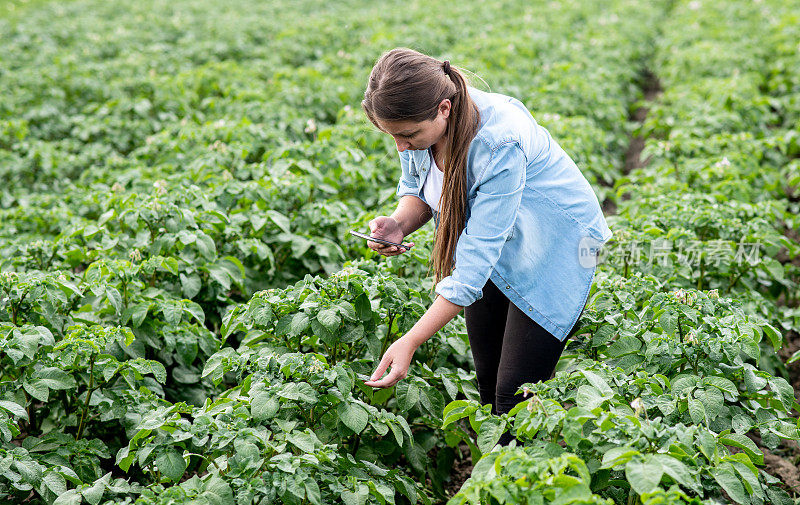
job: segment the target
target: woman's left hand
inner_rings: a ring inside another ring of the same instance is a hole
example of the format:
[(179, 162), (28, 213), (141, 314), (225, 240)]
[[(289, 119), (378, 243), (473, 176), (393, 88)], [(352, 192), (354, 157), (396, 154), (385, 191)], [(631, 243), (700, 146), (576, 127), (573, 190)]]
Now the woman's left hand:
[[(418, 347), (406, 335), (393, 343), (384, 354), (376, 370), (371, 376), (369, 381), (363, 383), (368, 386), (385, 388), (392, 386), (402, 379), (406, 377), (413, 355)], [(387, 376), (382, 379), (378, 380), (384, 373), (390, 365), (392, 369)]]

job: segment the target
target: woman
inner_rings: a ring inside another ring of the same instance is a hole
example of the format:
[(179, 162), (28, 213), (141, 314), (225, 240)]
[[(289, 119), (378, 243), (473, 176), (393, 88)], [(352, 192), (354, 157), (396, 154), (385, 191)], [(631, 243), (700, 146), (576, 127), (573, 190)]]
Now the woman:
[[(586, 303), (595, 270), (597, 249), (612, 236), (593, 190), (569, 156), (535, 120), (521, 102), (511, 97), (472, 88), (457, 67), (407, 48), (397, 48), (383, 54), (372, 69), (362, 106), (375, 127), (395, 138), (403, 172), (396, 191), (401, 200), (392, 216), (379, 216), (369, 223), (372, 236), (399, 243), (433, 216), (437, 228), (432, 258), (437, 298), (412, 329), (388, 348), (366, 386), (390, 387), (406, 376), (414, 351), (463, 309), (482, 403), (493, 405), (493, 414), (505, 413), (524, 398), (514, 394), (523, 383), (549, 379)], [(387, 256), (401, 254), (405, 249), (368, 242), (369, 247)], [(508, 432), (500, 442), (505, 445), (511, 438)], [(389, 375), (380, 379), (390, 366)]]

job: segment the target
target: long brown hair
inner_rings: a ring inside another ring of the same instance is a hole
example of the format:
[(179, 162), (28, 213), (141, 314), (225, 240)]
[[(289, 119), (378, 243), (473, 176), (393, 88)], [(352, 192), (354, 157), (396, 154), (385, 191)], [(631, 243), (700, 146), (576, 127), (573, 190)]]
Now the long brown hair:
[(450, 99), (452, 106), (447, 120), (442, 192), (439, 203), (439, 220), (432, 257), (432, 264), (435, 275), (435, 284), (452, 272), (457, 241), (465, 225), (467, 188), (467, 156), (470, 145), (479, 128), (480, 116), (478, 108), (467, 92), (468, 81), (462, 73), (447, 61), (441, 61), (408, 48), (401, 47), (385, 52), (373, 67), (361, 106), (373, 124), (380, 129), (376, 121), (407, 121), (418, 122), (435, 119), (442, 99)]

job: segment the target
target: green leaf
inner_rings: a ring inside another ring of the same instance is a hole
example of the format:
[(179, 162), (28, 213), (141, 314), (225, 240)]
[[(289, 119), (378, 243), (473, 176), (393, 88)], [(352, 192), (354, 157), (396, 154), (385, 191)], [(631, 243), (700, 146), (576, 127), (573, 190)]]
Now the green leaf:
[(306, 493), (306, 498), (311, 504), (318, 505), (322, 505), (321, 496), (321, 492), (319, 486), (315, 480), (309, 478), (304, 481), (304, 485)]
[(183, 307), (181, 303), (174, 301), (163, 302), (161, 309), (165, 321), (168, 325), (173, 326), (177, 326), (180, 322), (182, 317)]
[(768, 381), (757, 373), (750, 364), (745, 364), (744, 374), (743, 375), (748, 393), (755, 393), (760, 391), (766, 386)]
[(205, 482), (205, 488), (201, 496), (206, 499), (210, 505), (228, 505), (235, 503), (232, 490), (229, 484), (219, 476), (215, 474), (211, 474), (209, 480)]
[(298, 312), (292, 317), (289, 329), (289, 336), (294, 337), (299, 335), (307, 330), (310, 325), (310, 321), (307, 315), (302, 312)]
[(709, 432), (705, 430), (703, 430), (698, 433), (698, 446), (705, 457), (709, 460), (714, 460), (716, 454), (717, 444), (717, 438)]
[(724, 444), (742, 449), (750, 458), (755, 464), (763, 465), (763, 453), (758, 448), (756, 444), (748, 437), (742, 434), (736, 433), (731, 433), (719, 436), (719, 441)]
[(318, 444), (320, 443), (316, 435), (308, 431), (303, 432), (292, 432), (287, 435), (287, 440), (301, 450), (308, 453), (313, 452)]
[(420, 401), (421, 405), (427, 410), (432, 417), (437, 417), (441, 416), (445, 403), (444, 395), (436, 388), (427, 388), (422, 390), (421, 389)]
[(134, 328), (138, 328), (142, 323), (147, 315), (149, 308), (150, 304), (146, 302), (144, 303), (140, 303), (129, 309), (127, 309), (131, 311), (131, 321)]
[(753, 420), (749, 416), (742, 414), (735, 414), (732, 419), (732, 427), (735, 432), (740, 434), (744, 434), (748, 432), (754, 425)]
[(608, 349), (608, 355), (615, 358), (624, 356), (626, 355), (640, 352), (643, 343), (637, 338), (632, 336), (623, 336), (614, 341), (613, 343)]
[[(66, 481), (62, 475), (56, 471), (51, 470), (45, 474), (43, 478), (43, 482), (48, 489), (53, 492), (55, 496), (60, 496), (67, 491)], [(80, 496), (77, 497), (80, 499)]]
[(608, 397), (613, 396), (613, 392), (607, 381), (598, 375), (590, 371), (586, 370), (581, 370), (581, 372), (588, 382), (598, 390), (604, 397)]
[(81, 496), (76, 489), (70, 489), (59, 495), (58, 494), (56, 498), (53, 502), (53, 505), (79, 505), (81, 502)]
[(201, 306), (197, 303), (186, 300), (184, 300), (183, 312), (184, 311), (192, 317), (201, 325), (203, 325), (205, 321), (205, 315), (203, 310)]
[(605, 452), (603, 456), (601, 469), (613, 469), (614, 467), (628, 463), (633, 457), (640, 454), (639, 451), (628, 446), (623, 446), (619, 447), (614, 447)]
[(688, 401), (688, 409), (692, 420), (694, 424), (705, 424), (706, 415), (706, 411), (702, 401), (695, 398), (690, 398)]
[(677, 312), (672, 311), (671, 309), (667, 308), (661, 315), (659, 318), (659, 324), (666, 334), (670, 335), (674, 335), (677, 329), (678, 321), (678, 316)]
[(333, 332), (339, 328), (341, 322), (341, 318), (335, 310), (331, 309), (324, 309), (319, 312), (317, 316), (318, 321), (327, 329), (332, 332)]
[(782, 489), (778, 488), (774, 486), (769, 486), (771, 487), (767, 487), (766, 492), (768, 499), (768, 503), (771, 505), (795, 505), (796, 502), (789, 496), (787, 492)]
[(253, 227), (253, 231), (257, 233), (263, 228), (267, 221), (266, 217), (258, 214), (250, 215), (250, 223)]
[(452, 423), (457, 420), (467, 417), (477, 410), (478, 407), (472, 402), (465, 400), (456, 400), (451, 402), (444, 408), (443, 415), (444, 420), (443, 424), (443, 428), (445, 428)]
[(712, 387), (708, 388), (694, 390), (694, 396), (702, 403), (708, 422), (718, 417), (724, 408), (724, 397), (720, 390)]
[(361, 433), (367, 425), (369, 416), (368, 413), (361, 405), (342, 402), (337, 407), (337, 412), (342, 423), (357, 434)]
[(224, 268), (226, 268), (234, 281), (238, 283), (242, 282), (245, 277), (246, 271), (244, 266), (239, 259), (233, 256), (228, 255), (222, 258), (222, 262), (219, 264)]
[(123, 310), (123, 304), (122, 297), (120, 293), (115, 287), (111, 286), (106, 286), (105, 290), (106, 294), (108, 300), (114, 308), (117, 314), (121, 314)]
[(23, 389), (29, 394), (33, 397), (40, 401), (44, 402), (48, 401), (49, 397), (49, 389), (43, 381), (39, 380), (24, 380), (22, 384)]
[(198, 232), (197, 235), (196, 244), (200, 253), (204, 256), (207, 260), (212, 261), (216, 258), (216, 247), (213, 240), (206, 234), (202, 232)]
[(477, 439), (477, 444), (482, 453), (488, 452), (491, 448), (495, 446), (504, 432), (506, 427), (506, 421), (494, 416), (492, 416), (484, 420), (481, 424)]
[(277, 211), (270, 208), (266, 213), (269, 218), (284, 232), (288, 234), (291, 234), (290, 222), (289, 218)]
[[(759, 504), (764, 497), (763, 490), (758, 478), (759, 472), (749, 459), (742, 453), (725, 458), (728, 463), (734, 468), (740, 477), (744, 485), (746, 494), (760, 499), (755, 501)], [(744, 456), (746, 463), (732, 458), (738, 457), (741, 458)]]
[(165, 476), (173, 482), (177, 482), (183, 475), (187, 467), (186, 461), (184, 459), (174, 448), (168, 448), (157, 457), (156, 456), (155, 462), (159, 470)]
[(94, 482), (93, 485), (81, 491), (82, 495), (90, 505), (97, 505), (101, 500), (111, 475), (111, 471), (99, 479)]
[(161, 384), (166, 384), (166, 371), (164, 365), (160, 362), (153, 360), (148, 360), (149, 370), (153, 375), (157, 382)]
[(257, 392), (251, 399), (251, 414), (254, 419), (259, 422), (271, 419), (278, 411), (280, 407), (279, 401), (277, 397), (266, 392)]
[(364, 505), (366, 502), (366, 495), (364, 500), (359, 499), (359, 495), (351, 491), (343, 491), (341, 494), (341, 498), (344, 504), (345, 505)]
[(371, 321), (374, 315), (369, 298), (365, 293), (360, 293), (356, 298), (354, 302), (354, 307), (358, 318), (363, 321)]
[(338, 364), (336, 370), (337, 375), (336, 380), (336, 384), (339, 391), (343, 397), (347, 398), (352, 390), (354, 385), (354, 381), (346, 371)]
[(134, 453), (130, 453), (130, 449), (129, 446), (123, 446), (118, 452), (116, 456), (115, 464), (120, 467), (123, 471), (127, 472), (135, 458), (136, 454)]
[(414, 383), (399, 383), (396, 390), (398, 405), (402, 411), (407, 411), (415, 407), (419, 401), (420, 397), (420, 387)]
[(749, 504), (750, 501), (744, 491), (742, 483), (732, 470), (726, 468), (730, 468), (730, 464), (723, 465), (725, 466), (715, 468), (711, 471), (714, 478), (731, 498), (736, 502), (742, 504)]
[(768, 382), (771, 389), (776, 393), (787, 410), (790, 410), (795, 402), (794, 389), (783, 377), (772, 377)]
[(194, 298), (200, 291), (202, 286), (200, 277), (196, 274), (185, 275), (181, 272), (180, 278), (183, 296), (190, 299)]
[(687, 467), (682, 462), (675, 458), (666, 454), (654, 454), (649, 457), (652, 462), (661, 465), (664, 472), (676, 482), (683, 486), (700, 494), (700, 487), (694, 481)]
[(211, 278), (217, 282), (226, 291), (230, 289), (232, 279), (229, 272), (221, 266), (216, 264), (210, 264), (206, 266)]
[(762, 328), (763, 332), (766, 334), (772, 345), (776, 352), (781, 346), (783, 338), (780, 332), (770, 324), (765, 323)]
[(625, 475), (632, 489), (640, 495), (654, 490), (660, 482), (664, 472), (662, 466), (656, 462), (646, 461), (629, 461), (625, 467)]
[(42, 477), (42, 473), (43, 467), (34, 461), (30, 460), (25, 460), (15, 459), (13, 464), (17, 470), (22, 476), (24, 481), (37, 486)]
[(179, 264), (177, 259), (173, 257), (167, 257), (162, 259), (161, 263), (161, 267), (165, 270), (176, 276), (179, 274)]
[(76, 295), (81, 296), (82, 292), (75, 284), (67, 280), (57, 280), (56, 282), (59, 287), (65, 294), (70, 295)]
[(39, 370), (33, 374), (33, 377), (40, 380), (50, 389), (59, 390), (75, 388), (77, 384), (74, 378), (66, 372), (58, 368), (52, 367), (48, 367)]
[(702, 379), (702, 382), (713, 386), (736, 397), (739, 395), (739, 390), (733, 382), (726, 378), (718, 376), (707, 376)]
[(584, 385), (579, 386), (576, 396), (576, 400), (577, 404), (590, 410), (600, 406), (605, 400), (605, 398), (598, 389), (593, 386), (584, 384)]
[(390, 429), (395, 438), (395, 440), (398, 446), (403, 446), (403, 442), (404, 438), (402, 428), (399, 424), (392, 423), (388, 425)]
[(22, 418), (27, 421), (29, 419), (26, 410), (21, 406), (15, 402), (4, 400), (0, 400), (0, 408), (2, 408), (9, 412), (16, 417)]
[(283, 398), (310, 403), (315, 403), (319, 397), (316, 392), (307, 382), (290, 382), (282, 385), (277, 391), (277, 395)]
[(348, 299), (343, 299), (336, 304), (335, 307), (340, 314), (342, 315), (343, 319), (354, 322), (360, 319), (357, 317), (355, 309), (352, 303)]

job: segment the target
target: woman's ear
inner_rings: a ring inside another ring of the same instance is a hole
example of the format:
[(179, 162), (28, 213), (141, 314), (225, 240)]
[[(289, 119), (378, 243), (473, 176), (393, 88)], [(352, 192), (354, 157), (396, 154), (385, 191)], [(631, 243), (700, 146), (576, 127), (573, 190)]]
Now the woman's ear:
[(451, 101), (448, 99), (444, 99), (440, 102), (439, 107), (439, 113), (443, 115), (445, 119), (448, 118), (449, 114), (451, 110)]

